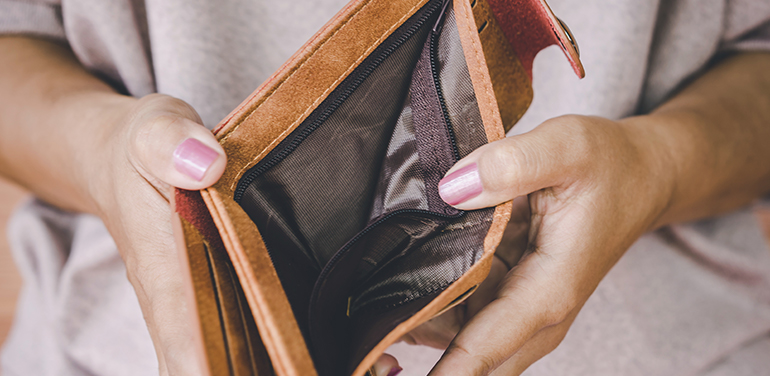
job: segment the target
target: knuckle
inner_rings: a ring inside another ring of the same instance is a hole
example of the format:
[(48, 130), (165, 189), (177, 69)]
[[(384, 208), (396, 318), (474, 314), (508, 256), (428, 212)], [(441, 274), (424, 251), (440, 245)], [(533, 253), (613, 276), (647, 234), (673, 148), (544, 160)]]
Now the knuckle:
[(190, 104), (181, 99), (172, 96), (159, 94), (158, 93), (159, 97), (152, 98), (154, 99), (159, 107), (166, 109), (174, 113), (184, 117), (188, 118), (197, 122), (200, 122), (200, 117)]
[(492, 370), (497, 367), (498, 363), (490, 356), (485, 354), (480, 354), (472, 352), (461, 344), (453, 342), (447, 349), (447, 354), (451, 354), (451, 356), (460, 357), (464, 358), (464, 363), (472, 366), (476, 374), (480, 374), (484, 375), (488, 373)]
[(552, 352), (560, 345), (566, 336), (567, 332), (567, 330), (559, 330), (554, 338), (550, 341), (548, 343), (546, 346), (544, 355), (550, 354)]
[(573, 171), (577, 171), (587, 164), (590, 156), (595, 155), (597, 151), (601, 150), (597, 137), (596, 130), (589, 117), (574, 115), (565, 115), (550, 120), (543, 124), (545, 129), (551, 129), (556, 135), (554, 150), (558, 150), (565, 166), (569, 166)]
[(138, 106), (143, 114), (150, 114), (150, 121), (165, 115), (170, 118), (181, 117), (200, 123), (200, 117), (190, 104), (178, 98), (163, 94), (153, 93), (140, 98)]
[(186, 103), (180, 99), (169, 95), (158, 93), (151, 93), (140, 98), (140, 102), (145, 106), (149, 106), (151, 107), (156, 106), (164, 108), (175, 107), (181, 105), (186, 105)]
[(163, 113), (153, 117), (139, 127), (135, 141), (146, 147), (152, 147), (152, 150), (157, 150), (160, 144), (176, 138), (177, 134), (184, 133), (183, 123), (181, 117), (170, 114)]
[(147, 122), (147, 129), (149, 133), (154, 133), (163, 132), (176, 126), (177, 126), (181, 119), (177, 116), (169, 114), (160, 114), (153, 118)]
[(130, 138), (130, 148), (133, 152), (130, 158), (138, 158), (134, 162), (139, 161), (143, 161), (148, 158), (153, 158), (153, 152), (159, 150), (163, 142), (167, 140), (166, 132), (174, 127), (174, 123), (179, 120), (176, 116), (161, 114), (145, 120), (140, 121), (134, 128), (133, 134)]
[(516, 190), (519, 185), (522, 174), (522, 170), (527, 164), (527, 155), (520, 148), (512, 147), (512, 145), (503, 144), (498, 147), (493, 148), (485, 153), (485, 157), (481, 162), (479, 167), (480, 173), (484, 188), (491, 191), (499, 191)]
[(564, 322), (568, 317), (571, 311), (565, 306), (560, 306), (552, 308), (548, 313), (546, 317), (547, 317), (547, 326), (552, 326), (560, 324)]
[(549, 308), (544, 316), (545, 321), (545, 326), (553, 326), (561, 324), (569, 320), (575, 310), (579, 305), (576, 299), (572, 298), (570, 294), (562, 294), (562, 295), (553, 300), (558, 301)]

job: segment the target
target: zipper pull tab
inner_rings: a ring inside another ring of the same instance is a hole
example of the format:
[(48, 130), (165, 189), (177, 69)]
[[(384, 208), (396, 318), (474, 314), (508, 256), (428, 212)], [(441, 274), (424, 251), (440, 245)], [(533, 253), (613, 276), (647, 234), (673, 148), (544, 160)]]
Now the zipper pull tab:
[(352, 296), (349, 296), (347, 300), (346, 316), (349, 318), (350, 317), (350, 313), (352, 300)]
[(448, 6), (451, 2), (451, 0), (444, 0), (441, 9), (439, 16), (432, 30), (434, 34), (436, 34), (440, 33), (443, 26), (443, 21), (445, 17)]

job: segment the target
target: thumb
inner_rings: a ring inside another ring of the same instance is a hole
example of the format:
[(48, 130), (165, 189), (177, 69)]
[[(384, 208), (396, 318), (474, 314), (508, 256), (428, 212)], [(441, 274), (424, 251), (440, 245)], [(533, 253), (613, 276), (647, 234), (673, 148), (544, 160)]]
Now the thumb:
[(371, 369), (370, 372), (371, 376), (395, 376), (399, 374), (402, 370), (397, 361), (396, 358), (388, 354), (383, 354), (377, 361)]
[(545, 123), (531, 132), (498, 140), (482, 146), (454, 165), (439, 183), (439, 194), (444, 201), (462, 211), (494, 206), (541, 189), (558, 185), (563, 183), (575, 160), (568, 141), (560, 132), (554, 132), (557, 128)]
[(165, 188), (171, 186), (191, 190), (203, 189), (214, 184), (221, 176), (225, 168), (226, 158), (224, 151), (212, 133), (199, 123), (199, 117), (191, 107), (182, 101), (171, 97), (158, 95), (149, 100), (154, 102), (140, 107), (140, 113), (135, 116), (131, 138), (130, 155), (132, 162), (140, 173), (157, 188)]

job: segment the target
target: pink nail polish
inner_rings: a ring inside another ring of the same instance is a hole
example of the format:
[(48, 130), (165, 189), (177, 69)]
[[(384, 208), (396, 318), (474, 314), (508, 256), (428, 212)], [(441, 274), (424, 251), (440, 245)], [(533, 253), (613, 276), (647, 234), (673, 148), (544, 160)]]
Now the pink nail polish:
[(177, 147), (173, 154), (174, 166), (180, 172), (198, 181), (202, 180), (205, 173), (217, 158), (219, 154), (217, 152), (196, 139), (192, 138), (188, 138)]
[(481, 194), (483, 190), (476, 162), (472, 163), (448, 175), (441, 180), (438, 187), (440, 197), (447, 203), (454, 206), (462, 203)]
[(391, 369), (387, 376), (395, 376), (399, 374), (403, 369), (400, 367), (395, 367)]

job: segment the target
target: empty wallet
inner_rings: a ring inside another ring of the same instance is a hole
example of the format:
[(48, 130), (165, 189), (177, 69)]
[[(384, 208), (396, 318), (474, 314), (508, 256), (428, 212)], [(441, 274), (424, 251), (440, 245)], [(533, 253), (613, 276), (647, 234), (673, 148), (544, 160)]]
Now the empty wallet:
[(378, 357), (404, 334), (466, 299), (485, 278), (511, 212), (510, 202), (488, 209), (464, 212), (448, 205), (438, 196), (437, 183), (454, 163), (485, 143), (501, 139), (525, 111), (532, 99), (531, 75), (533, 58), (543, 47), (560, 45), (578, 76), (584, 75), (573, 36), (541, 0), (353, 0), (269, 79), (219, 124), (214, 132), (229, 158), (223, 177), (212, 187), (199, 191), (176, 190), (174, 201), (177, 242), (183, 251), (201, 360), (211, 375), (365, 376)]

